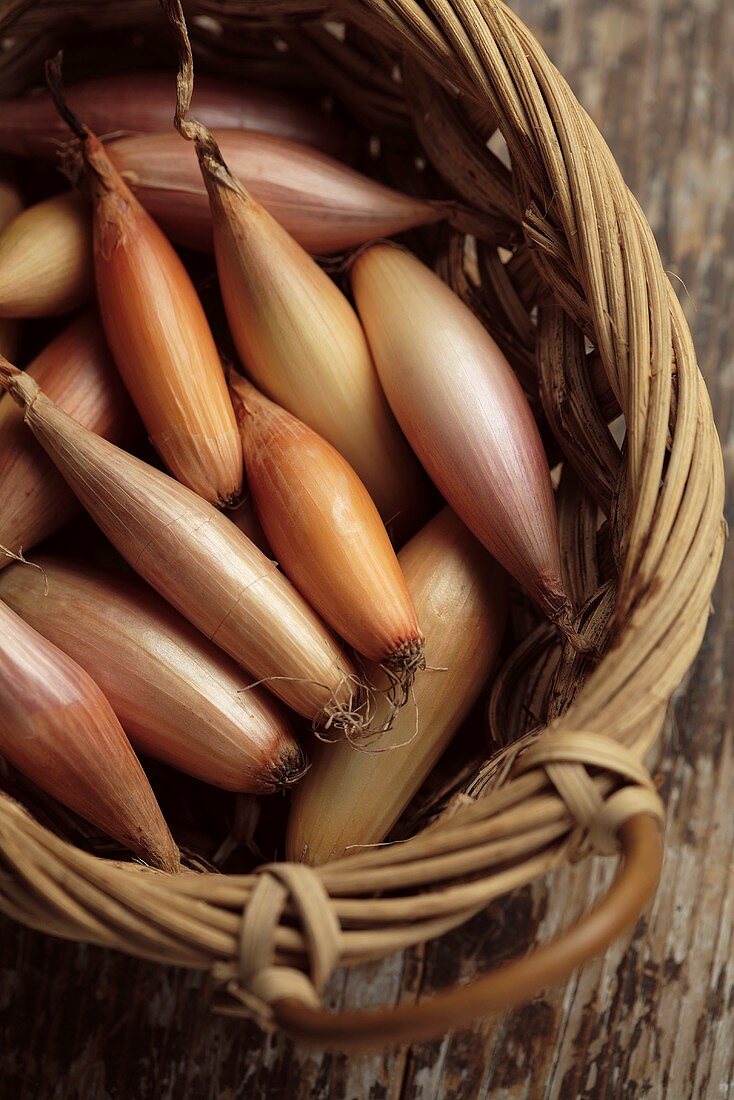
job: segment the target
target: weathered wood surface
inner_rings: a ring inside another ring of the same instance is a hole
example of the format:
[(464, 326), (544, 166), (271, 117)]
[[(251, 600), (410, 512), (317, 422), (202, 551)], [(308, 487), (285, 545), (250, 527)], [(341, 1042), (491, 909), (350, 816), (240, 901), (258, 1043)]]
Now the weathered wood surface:
[[(493, 1019), (434, 1044), (360, 1059), (296, 1052), (286, 1040), (263, 1037), (254, 1027), (210, 1015), (200, 978), (80, 946), (61, 944), (3, 922), (0, 1010), (3, 1052), (0, 1091), (5, 1098), (225, 1098), (264, 1097), (429, 1100), (440, 1097), (545, 1098), (734, 1098), (734, 989), (732, 978), (734, 907), (733, 842), (734, 548), (730, 542), (716, 598), (716, 612), (685, 696), (676, 704), (661, 768), (669, 811), (664, 879), (652, 910), (639, 924), (634, 936), (559, 990), (548, 993), (523, 1010)], [(514, 0), (604, 132), (653, 225), (668, 269), (683, 281), (680, 290), (710, 388), (730, 477), (734, 472), (734, 111), (734, 5), (725, 0)], [(583, 912), (607, 881), (611, 868), (600, 863), (570, 870), (489, 910), (440, 944), (339, 978), (333, 985), (333, 1005), (383, 1004), (438, 988), (500, 961)]]

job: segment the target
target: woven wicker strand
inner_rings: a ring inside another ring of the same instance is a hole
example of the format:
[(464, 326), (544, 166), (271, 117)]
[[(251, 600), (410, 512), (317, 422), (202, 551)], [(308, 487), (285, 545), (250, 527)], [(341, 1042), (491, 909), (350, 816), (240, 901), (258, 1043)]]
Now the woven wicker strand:
[[(340, 39), (316, 21), (328, 8), (317, 0), (195, 0), (185, 5), (197, 64), (214, 71), (264, 73), (276, 83), (317, 78), (390, 145), (410, 147), (412, 129), (457, 202), (476, 211), (478, 283), (464, 272), (465, 238), (454, 229), (440, 238), (433, 264), (493, 332), (551, 430), (563, 467), (557, 502), (566, 580), (580, 609), (577, 626), (605, 652), (595, 668), (544, 626), (534, 627), (498, 676), (490, 704), (490, 729), (502, 744), (521, 735), (520, 712), (547, 714), (547, 729), (533, 728), (480, 771), (448, 811), (405, 843), (363, 850), (315, 870), (288, 864), (264, 866), (255, 876), (164, 875), (136, 865), (101, 860), (58, 839), (12, 799), (0, 796), (0, 908), (13, 918), (45, 932), (211, 973), (215, 1008), (285, 1029), (301, 1039), (346, 1049), (437, 1035), (480, 1014), (520, 1002), (597, 953), (633, 923), (655, 889), (661, 863), (662, 805), (643, 763), (664, 722), (669, 699), (693, 661), (705, 629), (724, 539), (722, 460), (707, 395), (684, 316), (662, 266), (649, 226), (597, 130), (523, 23), (498, 0), (351, 0), (327, 5), (352, 28)], [(452, 930), (497, 898), (584, 854), (622, 852), (621, 872), (604, 902), (553, 943), (457, 990), (391, 1011), (330, 1016), (319, 1007), (333, 969), (376, 959)], [(3, 55), (0, 92), (13, 95), (38, 77), (40, 59), (79, 34), (133, 26), (165, 43), (168, 34), (155, 0), (108, 3), (16, 0), (7, 7), (0, 31), (13, 39)], [(510, 152), (511, 172), (486, 146), (497, 125)], [(607, 425), (621, 409), (628, 430), (621, 454)], [(272, 31), (289, 46), (285, 59)], [(513, 251), (503, 263), (497, 247)], [(392, 79), (397, 60), (403, 83)]]

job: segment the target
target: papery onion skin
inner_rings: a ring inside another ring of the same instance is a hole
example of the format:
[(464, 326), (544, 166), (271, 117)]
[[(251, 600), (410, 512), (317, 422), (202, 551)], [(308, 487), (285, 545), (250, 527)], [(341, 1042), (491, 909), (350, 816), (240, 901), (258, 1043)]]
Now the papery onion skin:
[(17, 563), (0, 575), (0, 597), (26, 622), (85, 669), (103, 691), (130, 740), (137, 750), (221, 788), (244, 793), (268, 794), (295, 781), (305, 768), (305, 757), (295, 741), (286, 712), (262, 687), (247, 691), (247, 678), (233, 661), (211, 643), (153, 591), (136, 578), (89, 567), (83, 563), (41, 555), (34, 558), (35, 570)]
[(94, 284), (92, 252), (92, 233), (88, 210), (81, 196), (67, 192), (36, 204), (22, 211), (0, 232), (0, 317), (33, 318), (63, 314), (76, 308), (92, 297)]
[[(204, 76), (197, 79), (193, 110), (206, 126), (259, 131), (302, 142), (332, 153), (345, 149), (347, 143), (342, 127), (330, 116), (286, 93), (257, 85)], [(68, 101), (79, 117), (84, 119), (92, 130), (104, 136), (122, 132), (130, 133), (164, 131), (171, 121), (171, 73), (154, 71), (117, 74), (77, 82), (67, 87)], [(55, 158), (59, 148), (68, 138), (67, 128), (58, 115), (48, 94), (33, 94), (0, 103), (0, 150), (28, 157)]]
[(406, 539), (431, 513), (432, 501), (426, 478), (402, 435), (384, 397), (359, 320), (346, 297), (319, 266), (260, 205), (237, 185), (221, 185), (214, 174), (205, 171), (214, 220), (217, 267), (227, 318), (240, 359), (251, 378), (265, 394), (309, 426), (337, 449), (361, 479), (386, 523), (391, 524), (398, 541)]
[(409, 442), (442, 495), (481, 542), (526, 589), (549, 617), (570, 630), (570, 603), (563, 586), (554, 498), (547, 460), (533, 415), (517, 378), (495, 342), (476, 317), (442, 281), (406, 250), (380, 243), (361, 252), (351, 270), (351, 280), (357, 306), (388, 401)]
[[(386, 237), (441, 220), (447, 213), (437, 205), (396, 192), (307, 146), (270, 135), (241, 131), (215, 130), (214, 135), (231, 172), (306, 251), (319, 255), (340, 252), (379, 237)], [(108, 152), (112, 162), (122, 174), (142, 204), (175, 243), (202, 250), (212, 251), (212, 226), (208, 200), (193, 147), (182, 141), (174, 131), (123, 138), (109, 143)]]
[(426, 671), (415, 684), (415, 708), (410, 703), (399, 713), (391, 731), (371, 742), (367, 752), (345, 744), (317, 746), (309, 773), (294, 794), (288, 826), (286, 858), (320, 865), (366, 845), (382, 842), (470, 711), (490, 675), (502, 642), (507, 614), (507, 583), (499, 567), (449, 509), (442, 510), (403, 549), (398, 557), (426, 633), (426, 658), (433, 671)]
[[(113, 363), (96, 312), (90, 308), (82, 313), (51, 341), (28, 367), (27, 372), (54, 402), (82, 425), (115, 443), (129, 443), (141, 430), (137, 416)], [(23, 413), (8, 394), (0, 396), (0, 546), (14, 555), (26, 551), (58, 529), (81, 510), (78, 500), (48, 456), (23, 424)], [(13, 559), (0, 551), (0, 570)]]
[(414, 607), (391, 543), (378, 512), (364, 485), (343, 457), (311, 429), (258, 392), (249, 382), (231, 371), (229, 380), (241, 433), (247, 481), (266, 535), (281, 568), (325, 621), (361, 655), (375, 662), (386, 662), (398, 669), (402, 652), (422, 654), (423, 638)]
[(157, 867), (171, 872), (179, 868), (179, 854), (147, 779), (108, 701), (89, 675), (0, 601), (0, 751), (18, 770), (52, 796)]
[(25, 409), (25, 422), (49, 454), (101, 530), (135, 570), (194, 625), (298, 713), (337, 730), (359, 732), (360, 718), (353, 713), (357, 700), (355, 670), (325, 626), (276, 567), (220, 512), (185, 486), (81, 427), (42, 394), (34, 381), (0, 357), (0, 382)]
[(135, 199), (110, 163), (100, 141), (89, 132), (80, 144), (93, 208), (95, 278), (100, 312), (107, 341), (126, 386), (148, 430), (150, 439), (170, 470), (183, 483), (209, 501), (224, 506), (236, 502), (242, 490), (242, 458), (239, 437), (216, 347), (203, 309), (186, 269), (167, 239)]

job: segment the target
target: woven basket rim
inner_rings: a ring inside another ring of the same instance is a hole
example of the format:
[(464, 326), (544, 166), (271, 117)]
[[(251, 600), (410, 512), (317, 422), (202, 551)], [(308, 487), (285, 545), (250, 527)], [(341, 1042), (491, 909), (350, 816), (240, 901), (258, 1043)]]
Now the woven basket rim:
[[(194, 0), (185, 6), (195, 47), (206, 61), (219, 26), (228, 31), (269, 21), (291, 44), (301, 22), (302, 54), (340, 90), (357, 86), (355, 113), (369, 119), (398, 116), (413, 125), (430, 158), (448, 150), (458, 198), (489, 234), (488, 255), (519, 240), (511, 264), (533, 274), (540, 296), (536, 327), (539, 400), (572, 475), (618, 533), (619, 577), (593, 594), (581, 613), (590, 629), (611, 630), (612, 646), (569, 704), (541, 734), (510, 749), (502, 779), (481, 800), (466, 801), (409, 841), (355, 854), (315, 869), (289, 864), (268, 865), (253, 875), (162, 875), (136, 865), (103, 861), (56, 838), (7, 795), (0, 796), (0, 850), (11, 872), (0, 880), (0, 910), (33, 928), (161, 961), (211, 971), (220, 1010), (299, 1030), (277, 1007), (292, 1001), (317, 1013), (324, 984), (335, 967), (371, 960), (442, 934), (469, 919), (490, 901), (589, 850), (612, 855), (633, 821), (663, 819), (662, 806), (642, 760), (662, 727), (670, 697), (692, 663), (703, 637), (723, 547), (723, 465), (711, 408), (683, 312), (664, 270), (650, 229), (601, 136), (527, 27), (499, 0), (434, 0), (429, 4), (344, 0), (327, 8), (379, 42), (378, 52), (400, 59), (405, 101), (391, 89), (388, 107), (385, 71), (376, 66), (370, 86), (358, 49), (333, 37), (314, 21), (328, 12), (318, 0)], [(71, 18), (93, 26), (99, 11), (91, 0), (29, 4), (17, 0), (0, 23), (1, 34), (13, 37), (5, 56), (4, 87), (18, 82)], [(156, 0), (135, 0), (106, 8), (110, 26), (160, 22)], [(602, 390), (624, 412), (627, 435), (622, 461), (611, 464)], [(485, 146), (491, 123), (498, 123), (511, 157), (511, 174)], [(643, 850), (652, 868), (655, 844), (644, 830), (625, 846), (628, 863)], [(488, 307), (453, 271), (455, 287), (486, 321)], [(593, 339), (601, 388), (591, 379), (584, 338)], [(643, 891), (638, 874), (637, 912), (654, 887), (654, 867)], [(338, 1040), (358, 1042), (359, 1021), (353, 1019)], [(583, 658), (565, 653), (571, 677), (581, 675)], [(432, 1035), (452, 1025), (453, 1016), (434, 1018)], [(386, 1021), (372, 1043), (395, 1036)], [(308, 1034), (324, 1042), (324, 1023)], [(563, 404), (570, 393), (577, 405), (570, 414)]]

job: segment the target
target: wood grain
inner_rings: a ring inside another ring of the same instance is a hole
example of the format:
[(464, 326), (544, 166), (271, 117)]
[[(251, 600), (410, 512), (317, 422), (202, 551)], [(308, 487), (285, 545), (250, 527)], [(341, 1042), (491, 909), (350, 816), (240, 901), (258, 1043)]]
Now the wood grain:
[[(55, 942), (3, 922), (0, 1016), (4, 1052), (0, 1096), (11, 1098), (210, 1098), (278, 1097), (347, 1100), (431, 1100), (444, 1097), (546, 1100), (629, 1098), (727, 1100), (734, 1095), (734, 982), (732, 973), (734, 905), (732, 790), (734, 786), (734, 548), (729, 543), (715, 600), (716, 612), (685, 694), (679, 693), (659, 767), (668, 809), (665, 876), (652, 911), (640, 921), (631, 942), (619, 946), (568, 984), (524, 1008), (434, 1043), (372, 1057), (352, 1058), (294, 1051), (289, 1042), (208, 1012), (202, 978), (81, 946)], [(515, 0), (515, 9), (535, 30), (607, 137), (628, 181), (643, 203), (694, 332), (722, 438), (728, 477), (734, 480), (734, 334), (730, 317), (734, 291), (734, 69), (734, 4), (722, 0)], [(553, 932), (587, 908), (606, 883), (612, 868), (601, 862), (562, 873), (495, 906), (438, 944), (336, 978), (329, 993), (332, 1005), (386, 1004), (428, 992), (495, 964)]]

